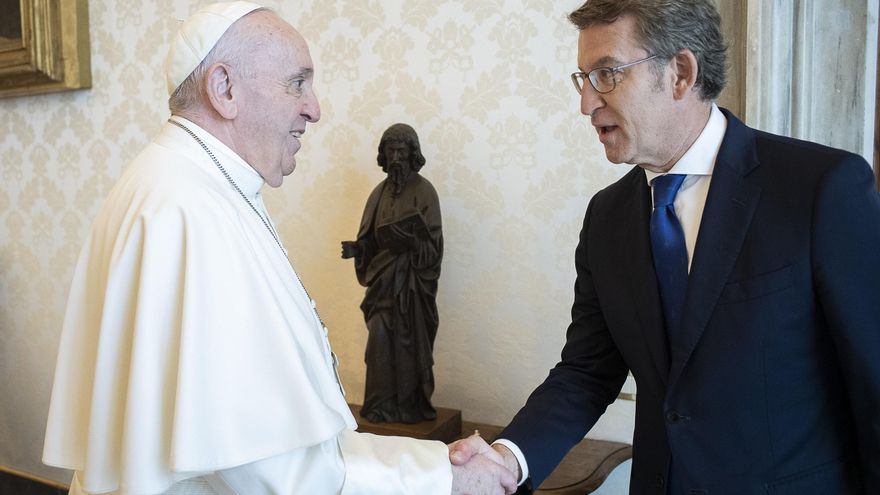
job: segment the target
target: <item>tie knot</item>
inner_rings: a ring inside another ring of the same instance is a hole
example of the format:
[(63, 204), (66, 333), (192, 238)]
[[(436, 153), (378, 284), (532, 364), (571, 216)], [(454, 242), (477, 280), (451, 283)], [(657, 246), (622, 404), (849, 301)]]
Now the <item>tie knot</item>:
[(666, 174), (655, 178), (652, 182), (653, 190), (654, 208), (666, 206), (672, 204), (676, 195), (687, 175), (681, 174)]

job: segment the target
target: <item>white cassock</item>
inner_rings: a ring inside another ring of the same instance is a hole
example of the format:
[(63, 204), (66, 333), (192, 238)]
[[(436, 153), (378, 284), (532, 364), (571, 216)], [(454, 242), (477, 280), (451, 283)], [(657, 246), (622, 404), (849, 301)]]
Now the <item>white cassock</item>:
[[(127, 168), (102, 207), (92, 227), (75, 270), (60, 343), (43, 457), (46, 464), (75, 470), (70, 493), (156, 494), (161, 493), (316, 494), (450, 494), (452, 474), (443, 442), (359, 434), (336, 377), (327, 334), (298, 278), (270, 231), (193, 138), (170, 122)], [(234, 152), (191, 122), (174, 116), (202, 139), (270, 226), (259, 192), (264, 180)]]

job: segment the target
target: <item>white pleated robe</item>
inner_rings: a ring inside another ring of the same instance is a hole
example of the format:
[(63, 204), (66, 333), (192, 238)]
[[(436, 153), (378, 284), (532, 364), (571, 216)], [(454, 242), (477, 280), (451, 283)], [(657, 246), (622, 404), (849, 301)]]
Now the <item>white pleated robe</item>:
[[(257, 485), (267, 493), (450, 493), (451, 473), (443, 443), (377, 437), (348, 431), (357, 428), (337, 382), (326, 333), (294, 271), (268, 229), (191, 136), (169, 123), (127, 168), (104, 203), (92, 227), (75, 270), (60, 342), (43, 456), (44, 463), (77, 471), (71, 492), (161, 494), (179, 480), (220, 472), (231, 486), (247, 486), (251, 466), (260, 475)], [(263, 179), (231, 150), (188, 120), (173, 117), (197, 133), (268, 222), (260, 194)]]

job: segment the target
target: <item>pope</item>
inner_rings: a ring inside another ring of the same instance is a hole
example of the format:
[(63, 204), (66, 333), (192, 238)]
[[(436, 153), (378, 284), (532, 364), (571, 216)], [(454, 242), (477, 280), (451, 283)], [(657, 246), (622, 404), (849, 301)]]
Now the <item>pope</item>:
[[(208, 5), (181, 24), (170, 45), (165, 74), (171, 117), (158, 134), (127, 167), (98, 212), (75, 269), (61, 337), (43, 455), (44, 463), (74, 470), (69, 494), (188, 494), (501, 493), (513, 491), (516, 482), (487, 446), (476, 463), (451, 468), (444, 443), (358, 433), (344, 396), (325, 327), (264, 204), (261, 191), (264, 182), (275, 188), (296, 168), (295, 156), (308, 125), (320, 120), (320, 109), (314, 90), (314, 66), (303, 36), (275, 13), (247, 1)], [(478, 467), (496, 473), (493, 482), (469, 486)]]

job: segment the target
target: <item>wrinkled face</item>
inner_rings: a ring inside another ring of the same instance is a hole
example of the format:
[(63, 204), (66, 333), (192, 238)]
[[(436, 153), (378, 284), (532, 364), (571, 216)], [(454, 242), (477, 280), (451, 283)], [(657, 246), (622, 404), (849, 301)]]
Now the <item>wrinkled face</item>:
[[(668, 128), (675, 123), (668, 120), (673, 100), (671, 85), (666, 79), (669, 69), (664, 69), (664, 76), (659, 79), (651, 66), (654, 61), (650, 61), (629, 67), (616, 74), (617, 87), (609, 93), (599, 94), (589, 83), (585, 84), (581, 97), (581, 112), (589, 117), (604, 147), (608, 160), (614, 163), (625, 163), (643, 165), (646, 169), (667, 165), (676, 151), (667, 138)], [(625, 15), (613, 23), (592, 26), (580, 31), (578, 50), (578, 67), (585, 73), (599, 67), (617, 67), (652, 55), (636, 44), (633, 18)]]
[(249, 55), (250, 74), (245, 75), (243, 93), (236, 124), (239, 137), (238, 152), (263, 178), (272, 187), (280, 186), (284, 177), (292, 173), (296, 167), (295, 155), (301, 147), (300, 140), (306, 129), (306, 123), (318, 122), (320, 115), (320, 109), (313, 87), (314, 68), (305, 40), (287, 23), (270, 12), (256, 12), (256, 29), (262, 29), (263, 39), (255, 53)]

